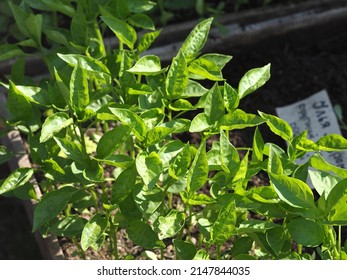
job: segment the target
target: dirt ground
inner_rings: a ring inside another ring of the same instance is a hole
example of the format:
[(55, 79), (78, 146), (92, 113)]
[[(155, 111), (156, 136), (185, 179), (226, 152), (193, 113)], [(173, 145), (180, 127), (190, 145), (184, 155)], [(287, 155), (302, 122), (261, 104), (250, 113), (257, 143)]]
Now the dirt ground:
[[(224, 69), (224, 76), (232, 86), (236, 86), (243, 74), (249, 69), (262, 66), (271, 62), (271, 80), (256, 93), (245, 98), (241, 103), (241, 108), (247, 112), (255, 113), (259, 110), (268, 113), (275, 114), (275, 107), (284, 106), (305, 98), (323, 89), (327, 90), (333, 105), (338, 104), (342, 107), (342, 112), (347, 112), (347, 28), (347, 18), (346, 20), (322, 26), (318, 26), (312, 29), (297, 31), (273, 38), (266, 39), (254, 45), (236, 47), (231, 49), (225, 46), (216, 51), (235, 57)], [(17, 201), (8, 198), (0, 197), (0, 259), (36, 259), (40, 257), (31, 237), (29, 226), (23, 209)], [(267, 132), (265, 125), (262, 132), (265, 139), (283, 144)], [(241, 134), (242, 141), (249, 145), (253, 134)], [(1, 165), (2, 175), (6, 172)], [(241, 137), (236, 131), (234, 136)], [(344, 137), (347, 133), (343, 132)]]

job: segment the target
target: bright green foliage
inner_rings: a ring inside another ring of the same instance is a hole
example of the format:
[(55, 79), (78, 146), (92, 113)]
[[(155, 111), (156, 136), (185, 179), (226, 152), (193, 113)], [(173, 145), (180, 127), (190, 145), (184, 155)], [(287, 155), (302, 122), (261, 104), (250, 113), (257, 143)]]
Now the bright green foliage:
[[(173, 259), (306, 259), (318, 256), (323, 259), (343, 259), (347, 254), (335, 229), (347, 225), (347, 171), (326, 161), (320, 151), (339, 152), (347, 148), (347, 140), (340, 135), (327, 135), (315, 142), (307, 138), (307, 132), (294, 136), (290, 124), (277, 117), (266, 113), (250, 114), (241, 109), (243, 100), (262, 87), (270, 77), (270, 64), (248, 71), (237, 85), (230, 85), (223, 76), (223, 68), (233, 57), (216, 53), (203, 53), (212, 22), (212, 18), (201, 21), (187, 37), (170, 64), (163, 68), (159, 56), (145, 53), (160, 35), (146, 12), (154, 6), (154, 2), (145, 0), (91, 1), (41, 1), (25, 0), (19, 7), (11, 2), (10, 7), (19, 31), (17, 45), (7, 44), (0, 46), (0, 61), (26, 55), (27, 48), (36, 49), (44, 59), (51, 75), (36, 85), (24, 76), (24, 65), (16, 64), (7, 84), (2, 84), (7, 90), (8, 129), (18, 129), (26, 135), (34, 168), (19, 168), (0, 182), (0, 194), (37, 200), (33, 220), (33, 231), (67, 237), (79, 243), (80, 255), (86, 250), (97, 250), (107, 245), (112, 258), (129, 258), (117, 253), (117, 233), (124, 230), (130, 241), (146, 250), (143, 255), (152, 259), (159, 258), (158, 252), (171, 242), (174, 247)], [(245, 131), (253, 138), (250, 147), (237, 147), (228, 138), (235, 130)], [(261, 132), (264, 125), (287, 143), (287, 149), (266, 141)], [(4, 163), (17, 155), (0, 145), (0, 163)], [(38, 198), (30, 179), (40, 173), (39, 185), (44, 195)], [(117, 45), (105, 47), (103, 35), (108, 32), (116, 37)], [(71, 21), (70, 25), (62, 27), (48, 17), (53, 14)], [(253, 177), (263, 173), (265, 183), (255, 187)], [(295, 160), (305, 155), (309, 157), (306, 164), (298, 165)], [(311, 256), (303, 252), (306, 246), (317, 251)], [(139, 28), (146, 29), (145, 33), (136, 33)], [(314, 190), (305, 181), (311, 179)]]

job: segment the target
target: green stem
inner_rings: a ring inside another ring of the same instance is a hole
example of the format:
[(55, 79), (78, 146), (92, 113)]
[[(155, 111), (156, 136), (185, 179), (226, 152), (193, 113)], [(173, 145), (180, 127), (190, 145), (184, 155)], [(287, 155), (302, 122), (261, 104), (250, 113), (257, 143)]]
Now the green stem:
[(342, 228), (340, 224), (338, 227), (338, 240), (337, 249), (340, 257), (341, 253), (341, 249), (342, 235)]
[(118, 252), (117, 235), (118, 228), (115, 226), (111, 216), (109, 216), (110, 228), (110, 235), (109, 233), (110, 239), (110, 245), (111, 255), (112, 259), (118, 260), (119, 258)]
[(80, 123), (79, 122), (78, 127), (79, 131), (81, 140), (81, 143), (84, 149), (86, 149), (86, 144), (84, 136), (84, 133)]
[(299, 244), (297, 246), (297, 251), (300, 256), (302, 253), (302, 246), (303, 245)]

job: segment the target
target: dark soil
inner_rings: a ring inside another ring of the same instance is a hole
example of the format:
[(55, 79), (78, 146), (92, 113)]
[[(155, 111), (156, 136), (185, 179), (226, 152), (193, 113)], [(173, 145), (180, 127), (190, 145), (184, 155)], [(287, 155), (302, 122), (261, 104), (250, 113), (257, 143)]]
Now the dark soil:
[[(289, 104), (305, 98), (323, 89), (328, 91), (332, 104), (340, 104), (343, 112), (347, 112), (347, 28), (347, 18), (346, 20), (306, 30), (301, 30), (276, 37), (267, 39), (250, 46), (235, 47), (231, 49), (226, 45), (215, 51), (234, 56), (233, 60), (227, 65), (224, 71), (224, 76), (232, 86), (237, 86), (238, 82), (245, 72), (252, 68), (263, 66), (270, 62), (272, 77), (268, 83), (254, 94), (246, 97), (241, 103), (241, 108), (247, 112), (254, 113), (258, 110), (268, 113), (275, 114), (275, 108)], [(34, 259), (39, 257), (36, 248), (28, 247), (31, 239), (30, 230), (23, 210), (17, 202), (11, 199), (0, 197), (0, 259)], [(240, 141), (250, 146), (253, 133), (250, 129), (249, 133), (233, 132), (231, 140)], [(274, 142), (284, 146), (283, 142), (268, 132), (266, 126), (261, 126), (262, 133), (265, 140)], [(345, 138), (347, 133), (343, 132)]]

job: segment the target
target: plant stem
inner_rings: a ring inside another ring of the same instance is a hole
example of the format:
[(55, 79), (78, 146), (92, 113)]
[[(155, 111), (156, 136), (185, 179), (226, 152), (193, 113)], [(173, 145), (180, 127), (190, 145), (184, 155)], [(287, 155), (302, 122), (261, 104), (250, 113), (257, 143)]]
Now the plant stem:
[(338, 238), (337, 249), (340, 257), (341, 251), (341, 246), (342, 236), (341, 238), (342, 232), (342, 228), (340, 224), (338, 227)]

